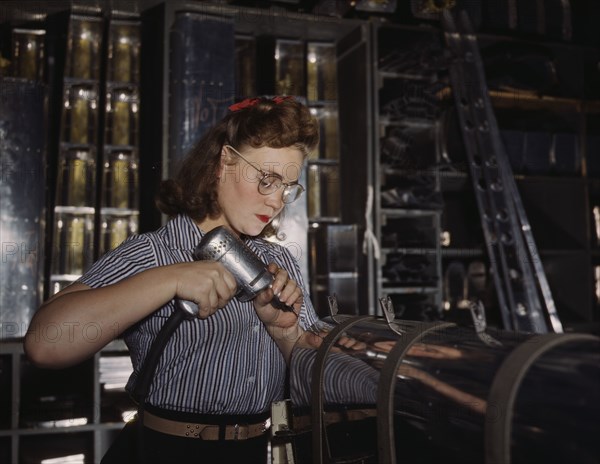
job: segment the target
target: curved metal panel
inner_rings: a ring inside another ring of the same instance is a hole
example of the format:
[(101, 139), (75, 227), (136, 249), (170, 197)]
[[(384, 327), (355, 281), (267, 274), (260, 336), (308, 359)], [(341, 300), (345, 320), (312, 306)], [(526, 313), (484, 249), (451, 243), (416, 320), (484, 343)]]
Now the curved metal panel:
[[(408, 321), (393, 321), (393, 331), (383, 319), (356, 320), (338, 315), (335, 320), (341, 324), (334, 335), (327, 337), (336, 326), (334, 321), (324, 321), (297, 344), (292, 355), (290, 378), (290, 392), (295, 414), (293, 430), (297, 432), (311, 426), (305, 412), (312, 408), (312, 418), (317, 417), (326, 450), (320, 450), (322, 459), (349, 462), (404, 462), (418, 463), (441, 462), (482, 463), (486, 455), (486, 434), (510, 409), (511, 428), (509, 452), (503, 454), (502, 462), (557, 461), (576, 454), (578, 462), (598, 462), (596, 437), (600, 435), (600, 339), (592, 336), (575, 337), (571, 334), (549, 334), (550, 344), (540, 351), (541, 339), (532, 334), (489, 330), (488, 335), (498, 342), (486, 344), (473, 329), (452, 325), (437, 325)], [(518, 351), (534, 353), (534, 358), (524, 361), (519, 379), (509, 376), (503, 382), (518, 393), (509, 407), (498, 404), (493, 392), (505, 373), (507, 360)], [(312, 454), (303, 461), (301, 457), (297, 462), (314, 462)], [(318, 354), (320, 378), (315, 379)], [(296, 443), (312, 447), (305, 440)], [(374, 422), (376, 414), (379, 426)]]

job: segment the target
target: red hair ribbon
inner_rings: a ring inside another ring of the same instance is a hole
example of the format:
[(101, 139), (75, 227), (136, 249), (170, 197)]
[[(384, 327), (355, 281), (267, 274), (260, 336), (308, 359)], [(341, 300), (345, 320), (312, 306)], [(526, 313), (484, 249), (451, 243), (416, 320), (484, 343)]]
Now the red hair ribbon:
[(229, 105), (229, 110), (233, 112), (235, 112), (243, 109), (249, 107), (254, 106), (258, 103), (259, 99), (260, 98), (247, 98), (237, 103), (230, 106)]
[[(247, 98), (243, 100), (228, 107), (230, 111), (234, 112), (250, 107), (255, 106), (260, 100), (260, 98)], [(291, 96), (276, 96), (271, 99), (275, 104), (279, 104), (285, 101), (294, 98)]]
[(289, 96), (274, 96), (272, 100), (277, 104), (279, 104), (287, 100), (293, 99), (295, 97)]

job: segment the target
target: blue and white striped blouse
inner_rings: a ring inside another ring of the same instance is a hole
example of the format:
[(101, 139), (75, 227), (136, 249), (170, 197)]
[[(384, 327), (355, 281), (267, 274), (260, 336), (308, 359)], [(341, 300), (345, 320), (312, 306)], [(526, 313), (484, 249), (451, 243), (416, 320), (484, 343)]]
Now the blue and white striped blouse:
[[(283, 398), (286, 365), (283, 356), (257, 316), (251, 302), (242, 303), (234, 298), (227, 306), (206, 319), (185, 320), (175, 332), (159, 362), (148, 398), (150, 404), (165, 409), (204, 414), (255, 414), (267, 411), (272, 402)], [(79, 281), (94, 288), (109, 285), (150, 268), (192, 260), (192, 252), (203, 236), (200, 228), (188, 217), (183, 215), (172, 219), (157, 231), (130, 237), (114, 250), (101, 257)], [(126, 331), (124, 337), (132, 358), (134, 371), (127, 385), (128, 392), (132, 390), (146, 355), (155, 337), (175, 307), (173, 300)], [(285, 269), (301, 287), (304, 295), (304, 303), (300, 316), (300, 325), (306, 329), (318, 320), (297, 263), (291, 253), (282, 246), (259, 239), (249, 239), (245, 242), (266, 263), (273, 262)]]

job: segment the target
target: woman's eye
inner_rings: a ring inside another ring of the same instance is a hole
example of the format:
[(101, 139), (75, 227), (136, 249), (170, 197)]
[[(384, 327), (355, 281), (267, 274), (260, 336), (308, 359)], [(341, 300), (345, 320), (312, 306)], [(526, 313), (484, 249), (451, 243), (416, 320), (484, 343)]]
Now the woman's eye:
[(266, 178), (261, 179), (260, 183), (261, 187), (266, 188), (270, 188), (274, 183), (275, 181), (276, 180), (270, 177), (266, 177)]

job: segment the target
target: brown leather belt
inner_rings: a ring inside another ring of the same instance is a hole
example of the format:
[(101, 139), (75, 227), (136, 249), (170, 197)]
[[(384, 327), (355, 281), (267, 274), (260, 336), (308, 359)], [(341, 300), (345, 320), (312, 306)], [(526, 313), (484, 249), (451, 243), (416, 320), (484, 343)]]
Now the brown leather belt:
[(270, 419), (254, 424), (235, 424), (229, 425), (201, 424), (189, 422), (182, 422), (161, 418), (152, 414), (147, 411), (143, 411), (143, 425), (153, 430), (163, 433), (176, 436), (206, 440), (220, 440), (219, 434), (220, 428), (225, 428), (223, 440), (244, 440), (257, 437), (265, 433), (270, 428)]

